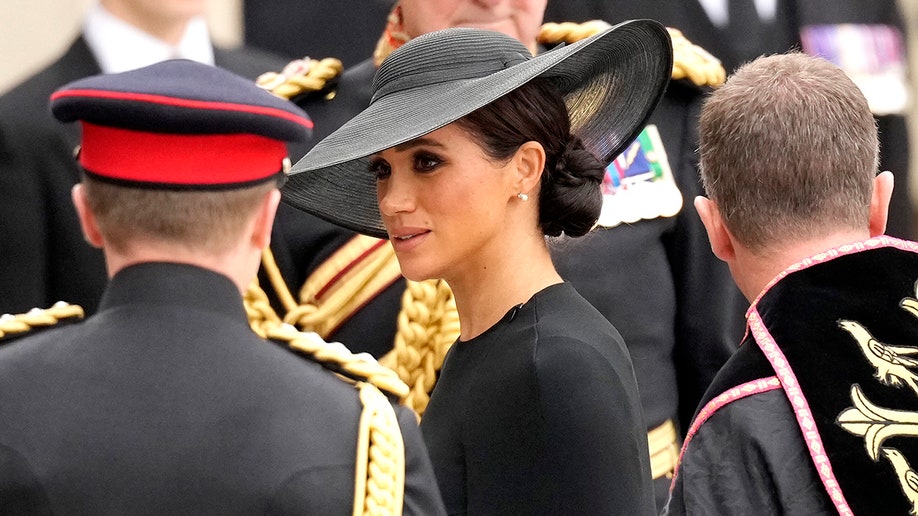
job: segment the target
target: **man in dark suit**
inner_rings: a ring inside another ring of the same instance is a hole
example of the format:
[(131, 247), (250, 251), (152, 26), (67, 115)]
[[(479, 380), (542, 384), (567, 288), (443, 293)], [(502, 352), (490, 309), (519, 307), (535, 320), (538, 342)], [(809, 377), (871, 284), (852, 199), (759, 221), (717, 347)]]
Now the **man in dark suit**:
[(73, 159), (73, 150), (79, 139), (79, 128), (62, 126), (54, 121), (47, 109), (47, 98), (54, 90), (70, 81), (100, 73), (121, 72), (173, 57), (183, 57), (225, 68), (245, 77), (254, 78), (262, 71), (283, 65), (284, 61), (272, 55), (247, 49), (223, 49), (212, 46), (203, 17), (203, 2), (150, 2), (139, 0), (104, 0), (88, 10), (81, 34), (62, 57), (0, 98), (0, 265), (0, 313), (25, 311), (34, 306), (48, 306), (60, 300), (82, 305), (89, 314), (94, 311), (103, 290), (106, 278), (102, 253), (83, 242), (75, 213), (69, 200), (70, 188), (78, 181), (79, 173)]
[[(413, 412), (392, 404), (380, 388), (403, 396), (407, 387), (385, 379), (387, 371), (307, 334), (279, 331), (273, 344), (260, 339), (250, 330), (240, 294), (256, 275), (262, 250), (267, 246), (284, 173), (289, 165), (285, 141), (304, 141), (312, 124), (302, 110), (257, 88), (249, 79), (188, 60), (171, 60), (120, 74), (100, 75), (76, 81), (53, 93), (51, 109), (56, 119), (82, 124), (82, 144), (78, 158), (84, 176), (71, 192), (86, 241), (102, 249), (111, 276), (97, 313), (82, 323), (46, 331), (0, 347), (0, 514), (350, 514), (380, 504), (395, 514), (440, 514), (444, 513)], [(330, 370), (355, 379), (345, 382)], [(294, 355), (298, 348), (310, 361)]]

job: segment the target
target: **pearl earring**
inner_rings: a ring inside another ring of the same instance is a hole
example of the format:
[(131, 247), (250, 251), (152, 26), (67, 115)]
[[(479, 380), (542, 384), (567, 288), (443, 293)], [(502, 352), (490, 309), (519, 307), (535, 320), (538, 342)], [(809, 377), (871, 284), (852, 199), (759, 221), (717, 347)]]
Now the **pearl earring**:
[(527, 194), (520, 192), (522, 193), (518, 193), (517, 197), (522, 201), (527, 201), (529, 197), (528, 196)]

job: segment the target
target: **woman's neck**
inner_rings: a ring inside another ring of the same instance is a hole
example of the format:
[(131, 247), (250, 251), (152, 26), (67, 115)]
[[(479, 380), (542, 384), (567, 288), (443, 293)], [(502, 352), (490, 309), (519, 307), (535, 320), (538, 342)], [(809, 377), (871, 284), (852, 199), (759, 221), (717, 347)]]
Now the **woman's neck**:
[(446, 279), (454, 293), (460, 322), (460, 340), (466, 341), (476, 337), (497, 323), (512, 307), (526, 302), (536, 293), (549, 286), (563, 281), (555, 269), (548, 249), (543, 240), (539, 239), (538, 243), (528, 246), (507, 246), (498, 258), (490, 260), (487, 265), (464, 271), (461, 275)]

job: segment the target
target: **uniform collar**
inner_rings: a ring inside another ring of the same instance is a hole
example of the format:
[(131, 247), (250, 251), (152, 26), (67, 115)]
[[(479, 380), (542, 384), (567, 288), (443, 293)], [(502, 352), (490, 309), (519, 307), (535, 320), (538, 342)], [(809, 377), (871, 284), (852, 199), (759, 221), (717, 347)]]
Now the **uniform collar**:
[(133, 265), (120, 270), (111, 280), (100, 302), (99, 312), (127, 305), (138, 305), (181, 306), (221, 313), (236, 320), (247, 321), (242, 296), (234, 282), (225, 276), (207, 269), (187, 264), (154, 262)]

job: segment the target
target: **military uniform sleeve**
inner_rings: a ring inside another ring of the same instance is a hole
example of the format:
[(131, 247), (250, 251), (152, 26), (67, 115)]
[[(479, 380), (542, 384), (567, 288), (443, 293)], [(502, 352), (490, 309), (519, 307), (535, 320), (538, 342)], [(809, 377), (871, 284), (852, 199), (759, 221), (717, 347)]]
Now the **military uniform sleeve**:
[(686, 447), (665, 515), (739, 515), (802, 514), (815, 515), (835, 513), (811, 460), (790, 406), (783, 391), (779, 389), (741, 399), (721, 408), (702, 425)]
[(430, 515), (445, 515), (446, 511), (442, 501), (429, 457), (418, 426), (416, 415), (409, 409), (399, 405), (396, 410), (403, 437), (405, 449), (405, 478), (403, 514), (423, 516)]

